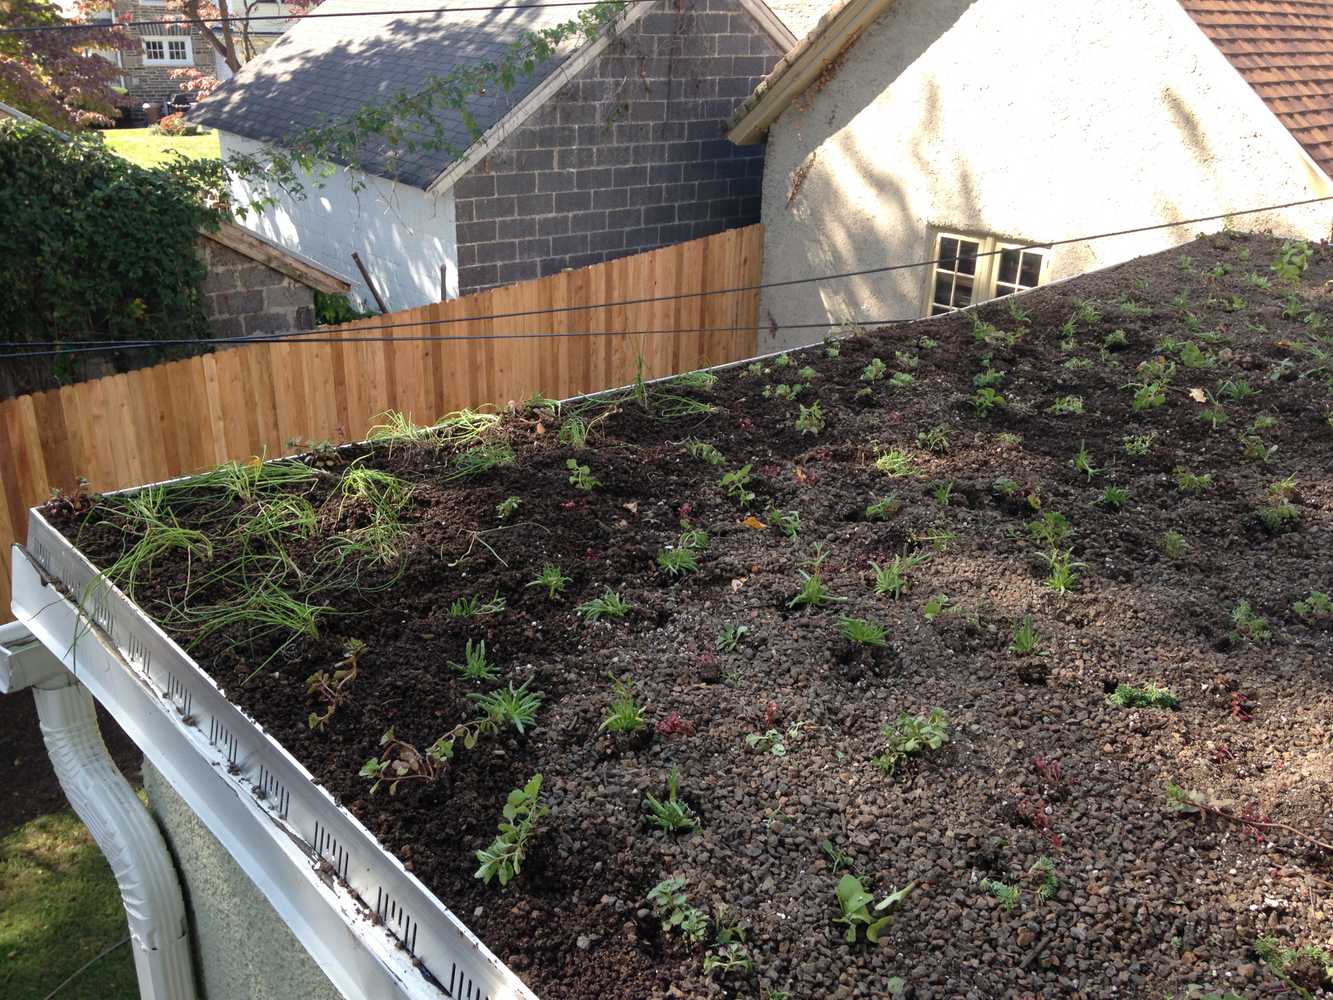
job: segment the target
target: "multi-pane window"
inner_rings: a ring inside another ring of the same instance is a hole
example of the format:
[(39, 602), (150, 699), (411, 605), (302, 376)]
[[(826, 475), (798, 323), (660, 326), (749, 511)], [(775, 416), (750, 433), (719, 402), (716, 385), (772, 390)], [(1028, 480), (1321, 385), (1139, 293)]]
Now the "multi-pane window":
[(958, 310), (974, 303), (1035, 287), (1039, 285), (1048, 250), (1004, 243), (991, 236), (970, 236), (944, 232), (934, 233), (933, 247), (935, 263), (931, 271), (928, 294), (927, 315), (938, 315)]
[(163, 64), (188, 64), (192, 62), (192, 49), (190, 39), (185, 36), (159, 36), (143, 38), (145, 62)]

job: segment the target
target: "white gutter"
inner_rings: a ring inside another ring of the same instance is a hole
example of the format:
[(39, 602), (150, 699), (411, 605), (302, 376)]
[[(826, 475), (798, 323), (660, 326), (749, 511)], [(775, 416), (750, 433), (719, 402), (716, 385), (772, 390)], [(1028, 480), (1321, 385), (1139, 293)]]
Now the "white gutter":
[(195, 993), (189, 935), (182, 895), (172, 860), (154, 820), (114, 764), (101, 737), (91, 694), (20, 623), (0, 625), (0, 692), (11, 693), (28, 686), (33, 691), (42, 735), (56, 774), (65, 795), (107, 859), (118, 883), (127, 917), (142, 1000), (193, 1000)]

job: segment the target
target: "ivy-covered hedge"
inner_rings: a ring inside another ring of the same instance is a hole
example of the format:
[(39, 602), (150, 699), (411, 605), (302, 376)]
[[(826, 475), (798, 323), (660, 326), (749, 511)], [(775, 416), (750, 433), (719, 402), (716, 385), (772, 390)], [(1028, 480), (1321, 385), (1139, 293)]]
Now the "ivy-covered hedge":
[(223, 213), (214, 197), (221, 189), (221, 161), (178, 161), (159, 169), (140, 168), (106, 149), (96, 135), (73, 136), (68, 140), (37, 126), (4, 120), (0, 125), (0, 339), (25, 342), (184, 338), (207, 335), (199, 288), (205, 273), (193, 247), (200, 228), (215, 229)]

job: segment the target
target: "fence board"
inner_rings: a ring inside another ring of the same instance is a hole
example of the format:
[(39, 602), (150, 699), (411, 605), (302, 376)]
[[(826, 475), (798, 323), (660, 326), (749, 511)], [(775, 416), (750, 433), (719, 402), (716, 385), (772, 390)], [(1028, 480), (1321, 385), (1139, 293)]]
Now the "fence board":
[[(420, 424), (461, 408), (526, 399), (536, 392), (557, 398), (631, 383), (640, 355), (648, 378), (748, 357), (755, 351), (758, 294), (746, 292), (596, 309), (602, 303), (752, 285), (760, 280), (762, 228), (754, 226), (643, 254), (320, 331), (319, 339), (344, 335), (403, 338), (402, 342), (248, 344), (0, 403), (0, 622), (9, 618), (10, 544), (26, 537), (26, 508), (45, 500), (53, 488), (72, 491), (81, 475), (97, 490), (112, 490), (195, 472), (223, 461), (286, 453), (289, 439), (345, 441), (362, 438), (376, 414), (399, 408)], [(619, 335), (497, 340), (408, 340), (421, 336), (468, 337), (546, 332), (609, 333)], [(742, 327), (739, 333), (652, 333), (679, 327)], [(493, 314), (566, 308), (572, 311), (492, 319)]]

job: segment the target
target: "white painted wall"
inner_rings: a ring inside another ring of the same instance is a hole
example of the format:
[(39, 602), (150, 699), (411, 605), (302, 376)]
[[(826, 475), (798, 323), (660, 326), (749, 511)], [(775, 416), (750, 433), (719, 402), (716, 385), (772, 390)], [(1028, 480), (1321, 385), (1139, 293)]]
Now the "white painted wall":
[[(372, 307), (374, 302), (350, 254), (357, 250), (391, 311), (441, 301), (441, 266), (447, 267), (447, 299), (458, 295), (457, 248), (453, 191), (432, 196), (418, 189), (339, 167), (329, 178), (305, 178), (305, 199), (294, 199), (277, 190), (278, 205), (238, 220), (243, 226), (280, 245), (291, 249), (353, 280), (353, 295)], [(222, 154), (253, 153), (262, 148), (258, 142), (220, 130)], [(255, 185), (235, 180), (231, 191), (236, 204), (244, 205), (257, 197)], [(359, 191), (353, 189), (353, 174), (365, 184)]]
[[(811, 88), (779, 117), (769, 133), (763, 196), (765, 282), (931, 258), (928, 224), (1039, 242), (1330, 194), (1333, 184), (1174, 0), (898, 0), (858, 39), (833, 77), (820, 89)], [(771, 324), (839, 322), (848, 315), (871, 320), (923, 316), (926, 279), (921, 268), (876, 276), (763, 291), (760, 312), (760, 349), (766, 350), (818, 341), (822, 330), (770, 331)], [(1044, 280), (1055, 280), (1159, 250), (1221, 227), (1221, 222), (1055, 248)], [(1270, 215), (1237, 217), (1235, 226), (1317, 238), (1329, 235), (1333, 202)], [(793, 174), (814, 156), (805, 180), (789, 205)]]

